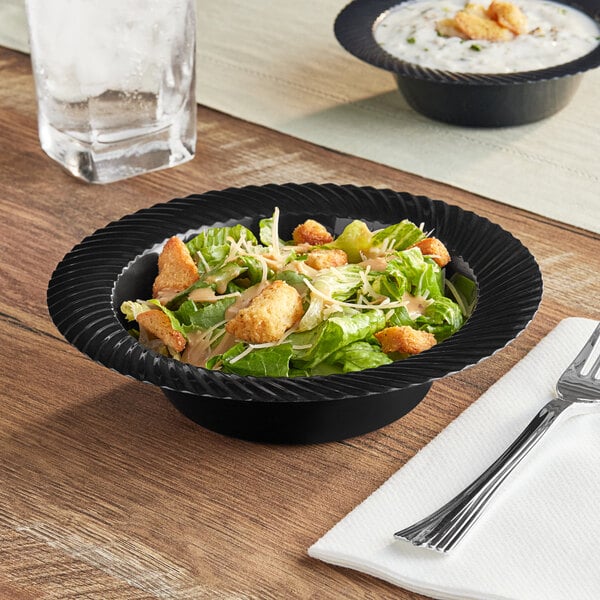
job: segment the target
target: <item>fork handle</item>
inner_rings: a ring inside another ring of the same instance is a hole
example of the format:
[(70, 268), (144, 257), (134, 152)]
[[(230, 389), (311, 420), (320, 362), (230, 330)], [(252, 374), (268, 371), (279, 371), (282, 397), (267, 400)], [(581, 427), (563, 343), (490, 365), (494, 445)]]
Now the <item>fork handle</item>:
[(413, 525), (395, 533), (394, 538), (406, 540), (417, 546), (425, 546), (441, 552), (447, 552), (461, 540), (480, 515), (498, 487), (567, 409), (575, 404), (567, 400), (555, 399), (545, 405), (510, 446), (491, 466), (454, 498), (429, 516)]

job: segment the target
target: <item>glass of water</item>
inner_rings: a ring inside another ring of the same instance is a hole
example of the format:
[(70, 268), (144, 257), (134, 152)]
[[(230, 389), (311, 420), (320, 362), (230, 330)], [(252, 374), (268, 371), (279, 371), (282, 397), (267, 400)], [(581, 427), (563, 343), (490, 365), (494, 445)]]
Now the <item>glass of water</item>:
[(38, 103), (39, 136), (43, 150), (75, 176), (91, 183), (107, 183), (183, 163), (194, 158), (196, 139), (195, 68), (195, 0), (26, 0), (31, 53)]

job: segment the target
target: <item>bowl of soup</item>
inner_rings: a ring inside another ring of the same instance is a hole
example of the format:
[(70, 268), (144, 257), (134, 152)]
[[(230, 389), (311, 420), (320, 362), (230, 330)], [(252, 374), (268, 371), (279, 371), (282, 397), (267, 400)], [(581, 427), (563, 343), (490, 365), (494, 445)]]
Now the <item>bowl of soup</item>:
[(541, 120), (558, 112), (571, 101), (585, 72), (600, 66), (600, 5), (594, 0), (517, 0), (513, 2), (498, 0), (473, 1), (457, 0), (354, 0), (339, 13), (334, 26), (336, 38), (346, 50), (361, 60), (392, 73), (402, 94), (413, 109), (429, 118), (461, 126), (496, 127), (520, 125)]

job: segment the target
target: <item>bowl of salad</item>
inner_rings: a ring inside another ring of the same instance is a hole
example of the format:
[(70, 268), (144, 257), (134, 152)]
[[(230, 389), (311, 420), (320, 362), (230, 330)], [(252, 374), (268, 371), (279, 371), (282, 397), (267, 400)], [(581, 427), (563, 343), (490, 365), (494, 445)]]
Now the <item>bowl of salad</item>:
[(307, 183), (233, 188), (175, 199), (128, 215), (87, 237), (64, 257), (51, 277), (47, 296), (50, 315), (64, 338), (95, 361), (134, 379), (158, 386), (178, 410), (203, 427), (238, 438), (275, 443), (309, 443), (339, 440), (373, 431), (402, 417), (422, 400), (434, 381), (482, 361), (509, 343), (530, 322), (541, 300), (542, 282), (539, 268), (529, 251), (508, 232), (484, 218), (441, 201), (390, 190), (344, 185)]

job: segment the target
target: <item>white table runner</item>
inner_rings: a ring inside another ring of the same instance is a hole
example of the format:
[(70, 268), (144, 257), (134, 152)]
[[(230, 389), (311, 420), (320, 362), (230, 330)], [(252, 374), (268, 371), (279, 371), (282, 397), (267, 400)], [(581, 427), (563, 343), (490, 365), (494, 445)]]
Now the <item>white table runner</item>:
[[(198, 2), (198, 103), (320, 145), (404, 170), (592, 231), (600, 232), (600, 69), (587, 73), (572, 103), (560, 113), (541, 122), (520, 127), (496, 129), (469, 129), (433, 122), (412, 111), (398, 92), (391, 75), (355, 59), (341, 48), (333, 35), (333, 22), (347, 0), (279, 0), (275, 3), (268, 0), (226, 0)], [(0, 44), (27, 51), (27, 39), (23, 0), (0, 0)]]

